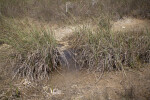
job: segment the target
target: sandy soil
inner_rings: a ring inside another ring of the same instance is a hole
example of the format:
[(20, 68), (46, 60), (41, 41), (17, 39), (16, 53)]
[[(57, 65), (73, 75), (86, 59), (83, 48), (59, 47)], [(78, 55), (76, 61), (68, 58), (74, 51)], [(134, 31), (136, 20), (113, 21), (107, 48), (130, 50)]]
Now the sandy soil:
[(146, 30), (150, 30), (150, 20), (146, 20), (145, 18), (145, 20), (133, 18), (124, 18), (122, 19), (121, 19), (113, 23), (112, 30), (115, 31), (134, 31), (132, 30), (137, 31)]

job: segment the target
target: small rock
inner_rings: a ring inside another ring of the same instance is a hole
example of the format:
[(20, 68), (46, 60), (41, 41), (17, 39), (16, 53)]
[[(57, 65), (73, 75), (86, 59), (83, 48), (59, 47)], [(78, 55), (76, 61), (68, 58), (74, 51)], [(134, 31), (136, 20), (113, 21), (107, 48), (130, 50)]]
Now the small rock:
[(22, 84), (26, 86), (32, 83), (26, 79), (25, 78), (22, 82)]
[(126, 29), (124, 28), (126, 27), (122, 26), (123, 29)]
[(51, 89), (51, 94), (53, 95), (57, 95), (62, 94), (61, 90), (55, 89)]

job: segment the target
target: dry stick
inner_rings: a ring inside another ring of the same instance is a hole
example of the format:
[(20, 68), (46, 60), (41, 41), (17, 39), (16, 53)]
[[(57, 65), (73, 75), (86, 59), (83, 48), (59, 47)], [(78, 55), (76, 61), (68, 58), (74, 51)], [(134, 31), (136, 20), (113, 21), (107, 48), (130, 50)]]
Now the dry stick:
[[(76, 63), (79, 64), (75, 58), (76, 57), (72, 57), (75, 62), (75, 66), (77, 70)], [(71, 53), (73, 53), (75, 55), (72, 51)]]
[(105, 70), (105, 65), (107, 65), (103, 63), (102, 72), (101, 70), (102, 73), (99, 77), (97, 81), (94, 83), (97, 84), (99, 82), (103, 75)]
[(19, 73), (20, 69), (24, 67), (25, 66), (20, 66), (22, 67), (18, 68), (17, 72), (16, 72), (11, 81), (13, 81), (17, 74)]
[(103, 70), (101, 75), (100, 75), (95, 83), (96, 84), (99, 82), (104, 74), (104, 72)]

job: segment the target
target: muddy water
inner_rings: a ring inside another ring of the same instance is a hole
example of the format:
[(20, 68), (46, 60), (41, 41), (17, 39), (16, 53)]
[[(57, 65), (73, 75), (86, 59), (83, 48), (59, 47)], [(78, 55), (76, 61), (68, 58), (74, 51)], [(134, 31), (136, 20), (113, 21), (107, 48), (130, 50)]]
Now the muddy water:
[(79, 66), (75, 59), (75, 55), (73, 54), (73, 50), (71, 49), (67, 49), (59, 51), (60, 54), (58, 58), (59, 60), (59, 62), (63, 70), (64, 69), (70, 71), (78, 71), (79, 70)]

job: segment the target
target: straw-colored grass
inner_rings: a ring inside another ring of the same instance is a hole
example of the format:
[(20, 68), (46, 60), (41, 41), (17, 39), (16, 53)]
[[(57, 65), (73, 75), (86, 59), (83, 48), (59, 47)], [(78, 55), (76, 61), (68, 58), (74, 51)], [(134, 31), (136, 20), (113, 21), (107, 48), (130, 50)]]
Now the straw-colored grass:
[(15, 77), (17, 75), (22, 76), (26, 76), (32, 79), (41, 79), (45, 77), (48, 77), (51, 71), (57, 67), (57, 52), (56, 45), (57, 45), (56, 41), (54, 37), (53, 31), (49, 30), (51, 29), (46, 29), (43, 27), (37, 26), (32, 24), (27, 21), (21, 21), (23, 22), (13, 19), (8, 19), (2, 16), (1, 17), (1, 29), (0, 40), (9, 45), (13, 49), (14, 53), (14, 54), (9, 57), (12, 59), (13, 59), (13, 65), (15, 73)]
[[(150, 1), (148, 0), (1, 0), (0, 3), (0, 13), (8, 17), (13, 17), (17, 18), (28, 17), (26, 16), (33, 18), (44, 21), (64, 21), (68, 21), (68, 18), (74, 20), (74, 17), (78, 19), (84, 20), (90, 18), (98, 18), (102, 15), (105, 14), (107, 14), (111, 16), (115, 19), (119, 19), (125, 16), (131, 16), (145, 18), (150, 18), (150, 10), (149, 12), (150, 6)], [(66, 5), (68, 1), (69, 2), (68, 5), (68, 10), (66, 14)]]
[(115, 33), (111, 31), (111, 26), (109, 20), (104, 18), (103, 20), (100, 21), (99, 28), (95, 31), (92, 30), (86, 27), (87, 26), (81, 27), (80, 26), (79, 31), (76, 31), (72, 37), (71, 35), (71, 44), (74, 50), (75, 57), (77, 61), (77, 62), (80, 66), (81, 69), (85, 67), (90, 69), (91, 70), (103, 71), (106, 70), (122, 69), (126, 66), (127, 67), (134, 68), (141, 63), (150, 63), (150, 32), (143, 32), (145, 31), (137, 32), (133, 31), (129, 32), (115, 32)]

